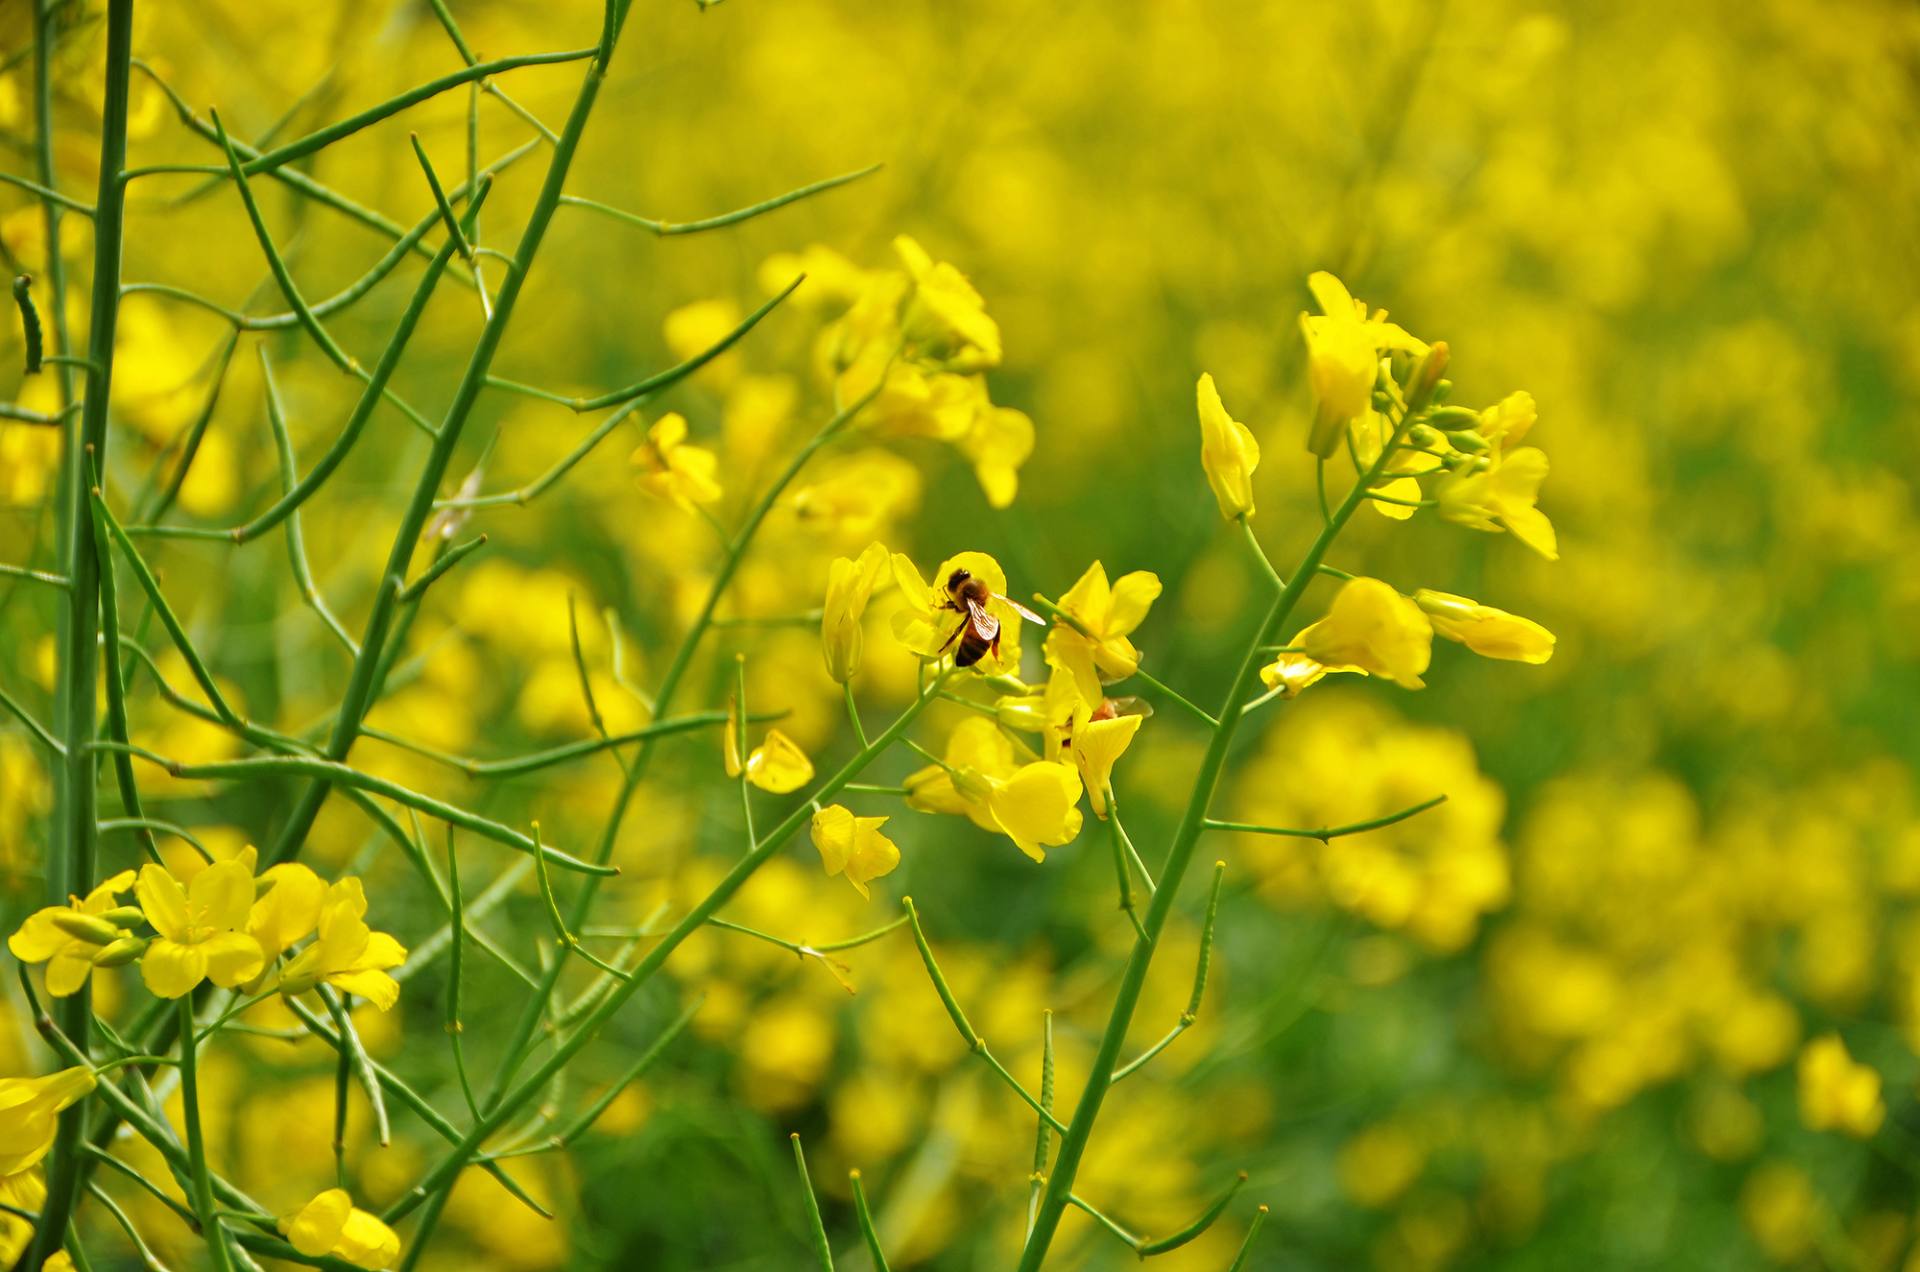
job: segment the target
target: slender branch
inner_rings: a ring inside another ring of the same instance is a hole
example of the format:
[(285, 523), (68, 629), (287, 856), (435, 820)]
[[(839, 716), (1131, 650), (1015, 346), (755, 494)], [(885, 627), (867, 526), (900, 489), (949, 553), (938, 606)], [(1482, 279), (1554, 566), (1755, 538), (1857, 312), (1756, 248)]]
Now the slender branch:
[[(99, 161), (93, 240), (94, 251), (83, 411), (67, 421), (58, 513), (62, 526), (59, 572), (70, 580), (57, 638), (58, 734), (65, 748), (56, 783), (54, 837), (46, 873), (50, 904), (89, 891), (94, 880), (97, 840), (96, 756), (86, 746), (95, 734), (98, 668), (100, 558), (87, 491), (91, 483), (87, 455), (104, 468), (123, 248), (125, 195), (119, 176), (125, 165), (134, 0), (108, 0)], [(72, 1214), (82, 1175), (86, 1107), (77, 1104), (61, 1113), (46, 1169), (47, 1194), (26, 1260), (37, 1269), (60, 1248)], [(52, 28), (41, 5), (34, 5), (41, 184), (51, 187), (51, 95), (46, 78)], [(57, 1025), (84, 1055), (88, 1047), (93, 1017), (90, 989), (85, 985), (56, 1004)], [(48, 203), (49, 260), (60, 257), (59, 226)], [(52, 307), (57, 319), (65, 307), (63, 290)], [(63, 327), (56, 325), (56, 348), (64, 353)], [(62, 363), (62, 391), (68, 401), (72, 396)], [(56, 288), (61, 278), (57, 265), (51, 275)]]
[(659, 236), (675, 236), (728, 227), (807, 198), (843, 186), (879, 171), (885, 165), (875, 163), (859, 169), (813, 182), (756, 204), (730, 212), (688, 222), (674, 222), (642, 217), (602, 203), (575, 196), (563, 196), (561, 203), (600, 212), (622, 222), (648, 230)]
[(939, 969), (921, 926), (911, 897), (903, 897), (902, 903), (924, 964), (944, 1007), (969, 1050), (981, 1057), (991, 1070), (1037, 1113), (1045, 1124), (1064, 1134), (1066, 1128), (1043, 1103), (1035, 1098), (991, 1053), (985, 1042), (971, 1025)]
[(1135, 943), (1105, 1028), (1090, 1066), (1090, 1075), (1063, 1139), (1032, 1234), (1022, 1253), (1018, 1272), (1039, 1272), (1056, 1233), (1094, 1125), (1113, 1080), (1112, 1075), (1142, 993), (1147, 974), (1197, 844), (1242, 716), (1241, 705), (1254, 693), (1264, 645), (1271, 644), (1304, 595), (1326, 553), (1363, 500), (1367, 485), (1384, 470), (1415, 417), (1423, 410), (1448, 356), (1445, 344), (1436, 344), (1414, 374), (1414, 387), (1374, 465), (1352, 487), (1307, 550), (1249, 642), (1218, 715), (1219, 722), (1203, 758), (1145, 920), (1148, 938)]
[(1440, 794), (1415, 805), (1384, 816), (1340, 826), (1311, 829), (1288, 828), (1219, 820), (1210, 818), (1205, 821), (1204, 829), (1312, 839), (1324, 842), (1336, 838), (1378, 829), (1404, 821), (1446, 802), (1448, 795)]

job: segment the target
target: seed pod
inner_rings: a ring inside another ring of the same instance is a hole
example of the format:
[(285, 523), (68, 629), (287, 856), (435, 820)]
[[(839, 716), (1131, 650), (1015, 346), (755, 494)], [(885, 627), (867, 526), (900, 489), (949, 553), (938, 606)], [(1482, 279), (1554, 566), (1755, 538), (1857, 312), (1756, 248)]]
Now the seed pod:
[(143, 955), (150, 943), (146, 938), (122, 937), (101, 948), (91, 959), (95, 967), (118, 967), (133, 962)]
[(77, 939), (97, 945), (109, 945), (122, 937), (122, 930), (104, 919), (70, 910), (63, 910), (52, 914), (52, 922), (65, 933)]

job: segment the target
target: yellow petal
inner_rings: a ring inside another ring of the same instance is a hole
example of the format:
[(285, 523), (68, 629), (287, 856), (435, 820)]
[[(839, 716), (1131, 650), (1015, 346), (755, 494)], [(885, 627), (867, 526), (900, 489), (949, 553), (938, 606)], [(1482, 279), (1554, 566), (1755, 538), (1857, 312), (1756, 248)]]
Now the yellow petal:
[(323, 977), (326, 981), (344, 992), (365, 998), (383, 1012), (390, 1010), (398, 1001), (401, 987), (395, 979), (382, 970), (364, 969), (335, 972)]
[(161, 936), (177, 941), (185, 938), (188, 926), (187, 893), (166, 869), (154, 864), (141, 866), (135, 889), (139, 904), (148, 921)]
[(1250, 478), (1259, 461), (1259, 448), (1251, 432), (1228, 414), (1210, 374), (1203, 374), (1198, 381), (1197, 400), (1202, 439), (1201, 457), (1204, 471), (1223, 517), (1231, 520), (1255, 512)]
[(85, 985), (93, 967), (91, 958), (63, 952), (55, 955), (48, 961), (46, 973), (46, 987), (49, 994), (55, 997), (68, 997)]
[(183, 944), (161, 935), (153, 941), (140, 963), (142, 980), (156, 996), (167, 999), (178, 999), (196, 987), (206, 976), (206, 958), (201, 946)]
[(252, 904), (246, 929), (270, 956), (276, 956), (316, 930), (327, 891), (327, 884), (305, 864), (295, 862), (274, 866), (259, 877), (274, 885)]
[(197, 874), (187, 889), (189, 907), (200, 921), (218, 930), (244, 929), (255, 898), (254, 880), (250, 869), (239, 860), (215, 862)]
[(851, 810), (839, 805), (830, 805), (815, 811), (810, 823), (811, 839), (821, 857), (824, 871), (829, 877), (843, 873), (852, 851), (856, 819)]
[(229, 932), (213, 936), (198, 946), (204, 957), (207, 977), (221, 987), (232, 988), (251, 980), (260, 973), (265, 964), (265, 956), (259, 944), (253, 937), (240, 932)]
[(1110, 635), (1124, 636), (1133, 632), (1146, 617), (1152, 604), (1162, 594), (1162, 583), (1155, 574), (1147, 571), (1135, 571), (1124, 575), (1113, 584), (1110, 614), (1105, 630)]
[(1044, 847), (1070, 842), (1079, 832), (1082, 818), (1076, 806), (1081, 787), (1079, 776), (1073, 768), (1063, 763), (1041, 761), (1026, 765), (1008, 779), (995, 785), (988, 804), (996, 822), (1024, 853), (1037, 862), (1045, 859)]
[(775, 794), (788, 793), (798, 789), (812, 779), (814, 772), (812, 763), (801, 748), (777, 729), (770, 729), (763, 743), (750, 754), (746, 763), (746, 777), (751, 784)]
[(1114, 764), (1130, 745), (1143, 721), (1141, 716), (1128, 714), (1089, 722), (1077, 728), (1072, 740), (1072, 750), (1093, 810), (1098, 818), (1106, 819), (1106, 793)]
[(331, 1254), (345, 1227), (352, 1209), (351, 1198), (345, 1190), (336, 1188), (321, 1192), (293, 1215), (280, 1221), (279, 1226), (292, 1245), (301, 1253), (313, 1257)]
[(397, 1234), (377, 1217), (368, 1212), (356, 1208), (351, 1210), (334, 1248), (340, 1257), (362, 1268), (375, 1270), (390, 1268), (399, 1257), (401, 1244)]
[(54, 916), (66, 912), (69, 907), (46, 907), (30, 915), (8, 939), (8, 950), (23, 963), (37, 963), (47, 961), (75, 939), (53, 923)]

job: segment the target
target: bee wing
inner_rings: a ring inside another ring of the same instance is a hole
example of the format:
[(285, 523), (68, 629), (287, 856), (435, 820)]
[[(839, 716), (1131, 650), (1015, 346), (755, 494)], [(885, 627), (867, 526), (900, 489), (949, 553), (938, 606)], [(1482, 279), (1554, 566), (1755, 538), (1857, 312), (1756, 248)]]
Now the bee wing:
[(1000, 630), (1000, 620), (988, 612), (984, 605), (969, 599), (966, 603), (969, 618), (978, 636), (984, 640), (991, 641), (996, 638)]
[(1045, 625), (1045, 621), (1042, 616), (1009, 597), (998, 593), (992, 593), (994, 599), (1003, 602), (1011, 608), (1022, 618), (1037, 625)]

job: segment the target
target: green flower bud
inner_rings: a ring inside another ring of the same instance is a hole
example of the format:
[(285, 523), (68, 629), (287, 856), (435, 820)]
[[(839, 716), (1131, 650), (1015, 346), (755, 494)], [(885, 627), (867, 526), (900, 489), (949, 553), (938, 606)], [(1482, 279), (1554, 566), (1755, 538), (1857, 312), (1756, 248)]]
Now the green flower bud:
[(139, 926), (146, 921), (142, 910), (136, 906), (121, 906), (105, 911), (100, 917), (120, 928), (130, 930)]
[(1445, 438), (1458, 450), (1472, 454), (1483, 453), (1488, 450), (1488, 444), (1485, 438), (1473, 429), (1463, 429), (1447, 433)]
[(119, 967), (135, 961), (144, 954), (150, 942), (146, 939), (131, 937), (120, 937), (100, 949), (91, 960), (95, 967)]
[(120, 929), (104, 919), (70, 910), (60, 910), (51, 915), (52, 923), (68, 935), (93, 944), (105, 946), (117, 941), (123, 935)]

